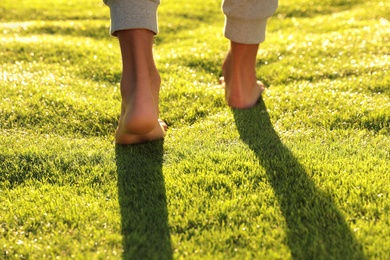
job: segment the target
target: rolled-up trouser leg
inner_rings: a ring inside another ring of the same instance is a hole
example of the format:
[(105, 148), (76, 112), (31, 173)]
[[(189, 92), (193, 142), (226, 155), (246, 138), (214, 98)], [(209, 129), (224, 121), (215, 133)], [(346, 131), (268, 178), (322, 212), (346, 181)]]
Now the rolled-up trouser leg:
[(265, 39), (265, 35), (267, 19), (273, 15), (278, 5), (278, 0), (224, 0), (222, 6), (225, 16), (224, 36), (234, 42), (246, 44), (257, 44), (263, 42)]
[(156, 34), (158, 33), (157, 16), (157, 10), (160, 0), (104, 0), (105, 4), (109, 6), (110, 10), (111, 20), (111, 24), (110, 33), (115, 36), (117, 31), (121, 30), (132, 29), (148, 29)]

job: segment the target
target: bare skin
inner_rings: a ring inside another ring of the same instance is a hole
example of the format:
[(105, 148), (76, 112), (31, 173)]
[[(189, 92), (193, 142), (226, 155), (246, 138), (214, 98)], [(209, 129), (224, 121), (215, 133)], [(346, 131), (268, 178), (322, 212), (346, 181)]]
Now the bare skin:
[(222, 72), (224, 77), (220, 79), (220, 83), (225, 86), (225, 95), (228, 105), (234, 108), (243, 109), (253, 107), (257, 102), (260, 96), (265, 89), (264, 84), (256, 79), (256, 73), (255, 69), (256, 65), (256, 58), (259, 44), (242, 44), (234, 42), (231, 42), (230, 49), (222, 67)]
[[(115, 136), (116, 143), (121, 144), (132, 144), (141, 143), (164, 138), (168, 126), (159, 118), (159, 112), (158, 105), (161, 80), (154, 62), (152, 50), (154, 33), (148, 30), (142, 29), (132, 29), (117, 32), (121, 48), (123, 68), (121, 82), (121, 91), (122, 99), (121, 112)], [(261, 94), (264, 90), (264, 86), (261, 82), (256, 80), (256, 74), (255, 69), (257, 52), (260, 44), (242, 44), (231, 42), (230, 49), (225, 60), (222, 68), (224, 77), (221, 83), (224, 85), (226, 98), (228, 105), (234, 108), (244, 109), (254, 106), (257, 102)]]
[(154, 35), (152, 31), (141, 29), (134, 29), (132, 30), (117, 31), (121, 49), (123, 68), (121, 82), (120, 86), (122, 98), (121, 112), (115, 136), (116, 143), (121, 144), (132, 144), (145, 142), (164, 138), (168, 126), (159, 118), (159, 113), (158, 104), (161, 79), (155, 65), (152, 52), (153, 39)]

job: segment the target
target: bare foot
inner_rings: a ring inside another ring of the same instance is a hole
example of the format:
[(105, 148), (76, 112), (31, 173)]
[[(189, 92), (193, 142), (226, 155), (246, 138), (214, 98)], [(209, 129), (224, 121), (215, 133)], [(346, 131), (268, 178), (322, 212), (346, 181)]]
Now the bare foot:
[[(160, 82), (160, 78), (156, 69), (152, 74), (154, 75), (146, 79), (142, 79), (136, 84), (131, 94), (126, 93), (126, 91), (122, 91), (122, 105), (121, 114), (115, 136), (116, 143), (121, 144), (136, 144), (161, 139), (163, 139), (166, 133), (168, 127), (165, 122), (158, 118), (159, 113), (158, 109), (158, 105)], [(126, 77), (124, 77), (124, 81), (126, 81)]]
[(228, 104), (230, 106), (233, 108), (243, 109), (253, 107), (257, 102), (262, 94), (265, 90), (265, 86), (263, 82), (257, 80), (255, 84), (251, 89), (252, 89), (251, 93), (248, 98), (244, 99), (240, 98), (238, 98), (232, 95), (231, 86), (227, 85), (225, 81), (224, 77), (220, 77), (219, 82), (221, 85), (225, 90), (225, 97)]
[(121, 115), (119, 119), (118, 126), (115, 135), (116, 143), (121, 144), (136, 144), (161, 139), (163, 139), (166, 133), (168, 127), (166, 123), (158, 118), (159, 113), (158, 106), (160, 79), (158, 74), (155, 70), (153, 83), (147, 80), (142, 80), (143, 83), (135, 87), (130, 97), (125, 93), (123, 93)]
[(256, 58), (259, 45), (257, 44), (242, 44), (231, 42), (231, 47), (222, 66), (223, 77), (220, 79), (220, 83), (225, 87), (225, 97), (228, 105), (234, 108), (242, 109), (249, 108), (254, 106), (265, 89), (264, 84), (256, 79)]
[(133, 134), (131, 133), (126, 131), (126, 126), (125, 128), (126, 123), (120, 118), (119, 120), (118, 127), (115, 134), (115, 139), (117, 144), (135, 144), (147, 142), (155, 140), (163, 139), (166, 133), (168, 127), (166, 123), (160, 119), (156, 122), (155, 127), (149, 132), (145, 134), (139, 134), (141, 135)]

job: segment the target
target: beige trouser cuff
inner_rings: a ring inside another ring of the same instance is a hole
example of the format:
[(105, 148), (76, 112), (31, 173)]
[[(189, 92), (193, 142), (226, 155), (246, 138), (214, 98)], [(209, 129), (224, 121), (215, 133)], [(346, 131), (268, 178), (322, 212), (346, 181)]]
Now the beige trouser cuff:
[(257, 44), (263, 42), (265, 39), (265, 35), (266, 29), (267, 19), (253, 20), (243, 20), (230, 17), (227, 16), (225, 20), (224, 34), (226, 38), (234, 42), (245, 44)]
[(234, 42), (245, 44), (259, 44), (265, 40), (265, 35), (267, 20), (269, 18), (273, 15), (278, 5), (278, 0), (223, 0), (222, 7), (225, 17), (225, 21), (224, 36)]
[(159, 0), (106, 0), (105, 3), (110, 7), (111, 23), (110, 33), (115, 36), (117, 31), (121, 30), (132, 29), (148, 29), (156, 34), (158, 33), (157, 16), (157, 9), (159, 4)]

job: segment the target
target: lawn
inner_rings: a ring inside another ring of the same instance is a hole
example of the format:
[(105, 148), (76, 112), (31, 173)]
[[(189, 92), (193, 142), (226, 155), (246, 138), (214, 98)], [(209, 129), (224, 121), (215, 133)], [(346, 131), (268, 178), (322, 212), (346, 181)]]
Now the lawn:
[(0, 259), (351, 259), (389, 259), (390, 249), (390, 3), (379, 0), (301, 0), (283, 1), (268, 26), (267, 38), (258, 51), (257, 75), (268, 87), (257, 107), (245, 110), (231, 109), (225, 104), (223, 90), (217, 85), (228, 44), (222, 33), (224, 18), (220, 10), (220, 0), (164, 1), (159, 10), (160, 34), (156, 37), (154, 49), (156, 62), (162, 78), (160, 111), (169, 128), (166, 140), (131, 146), (114, 145), (114, 135), (120, 108), (119, 84), (121, 73), (120, 53), (117, 39), (109, 35), (109, 9), (99, 0), (51, 0), (0, 0)]

